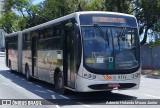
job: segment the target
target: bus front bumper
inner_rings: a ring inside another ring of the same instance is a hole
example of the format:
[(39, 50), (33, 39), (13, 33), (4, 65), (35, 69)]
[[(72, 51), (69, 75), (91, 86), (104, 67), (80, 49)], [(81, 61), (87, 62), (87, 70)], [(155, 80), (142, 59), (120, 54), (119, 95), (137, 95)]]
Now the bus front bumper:
[(106, 80), (102, 81), (94, 80), (86, 79), (78, 75), (77, 74), (76, 85), (76, 91), (81, 92), (89, 92), (100, 91), (104, 91), (119, 90), (134, 89), (138, 89), (139, 87), (140, 81), (140, 77), (135, 79), (130, 80), (118, 81), (104, 81)]

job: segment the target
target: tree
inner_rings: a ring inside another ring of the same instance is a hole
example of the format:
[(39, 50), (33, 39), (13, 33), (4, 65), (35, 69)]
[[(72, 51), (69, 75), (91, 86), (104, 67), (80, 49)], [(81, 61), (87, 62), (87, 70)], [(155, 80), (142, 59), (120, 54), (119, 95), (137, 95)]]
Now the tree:
[(103, 11), (105, 8), (104, 4), (104, 0), (90, 0), (92, 1), (87, 2), (85, 6), (86, 8), (86, 10), (94, 11), (92, 10), (97, 11)]
[(15, 13), (14, 13), (10, 11), (9, 11), (4, 14), (3, 15), (0, 20), (0, 25), (2, 29), (4, 29), (7, 33), (11, 33), (10, 32), (19, 30), (20, 29), (15, 27), (12, 25), (16, 25), (15, 21), (16, 23), (18, 20), (17, 21), (18, 17)]
[(0, 20), (0, 24), (1, 28), (2, 28), (8, 33), (17, 31), (37, 25), (36, 19), (35, 18), (36, 14), (38, 11), (38, 5), (33, 5), (28, 2), (28, 0), (5, 0), (4, 3), (3, 9), (4, 11), (0, 14), (2, 14)]
[(155, 29), (154, 30), (158, 32), (160, 32), (160, 18), (155, 25)]
[[(46, 22), (54, 19), (71, 13), (77, 11), (89, 11), (87, 10), (94, 11), (111, 11), (125, 13), (129, 14), (133, 14), (133, 12), (135, 12), (140, 26), (139, 33), (142, 34), (144, 30), (144, 37), (141, 43), (142, 45), (146, 42), (148, 30), (151, 29), (154, 31), (160, 31), (160, 19), (159, 21), (160, 15), (160, 4), (159, 0), (46, 0), (42, 3), (38, 5), (34, 5), (27, 1), (29, 0), (5, 0), (4, 10), (5, 10), (2, 15), (2, 17), (0, 21), (0, 25), (7, 29), (7, 31), (16, 30), (27, 28)], [(11, 18), (6, 18), (6, 17), (10, 17)], [(135, 6), (132, 5), (134, 4)], [(18, 12), (19, 14), (16, 13)], [(152, 14), (155, 13), (157, 14)]]
[(72, 3), (70, 3), (70, 0), (46, 0), (45, 2), (44, 0), (43, 8), (38, 15), (43, 19), (45, 19), (47, 21), (53, 20), (54, 19), (68, 14), (72, 12), (71, 7), (68, 6), (71, 6)]
[[(160, 15), (160, 4), (159, 0), (104, 0), (105, 2), (105, 7), (106, 9), (104, 10), (109, 11), (119, 12), (122, 13), (133, 14), (133, 12), (135, 12), (138, 22), (140, 26), (139, 33), (142, 34), (144, 30), (144, 36), (142, 42), (141, 40), (141, 45), (145, 44), (148, 36), (148, 30), (151, 29), (154, 31), (160, 31), (160, 19), (159, 21)], [(134, 3), (134, 7), (133, 5)], [(93, 4), (92, 6), (94, 6)], [(155, 13), (157, 14), (154, 14)]]
[(34, 5), (29, 3), (28, 0), (13, 0), (13, 3), (12, 8), (16, 11), (20, 13), (22, 17), (27, 21), (25, 21), (26, 23), (26, 28), (28, 28), (36, 25), (35, 22), (35, 17), (38, 11), (38, 5)]
[(21, 21), (22, 23), (22, 21), (21, 17), (20, 17), (13, 12), (12, 13), (12, 8), (13, 4), (14, 4), (12, 0), (6, 0), (3, 7), (3, 12), (0, 14), (2, 14), (0, 20), (0, 25), (2, 29), (3, 29), (8, 33), (12, 32), (13, 31), (17, 31), (21, 29), (23, 25), (21, 22), (21, 24), (21, 26), (18, 25)]
[(132, 14), (133, 10), (132, 6), (133, 2), (133, 0), (104, 0), (105, 2), (105, 9), (106, 11), (110, 11), (124, 13)]
[(136, 16), (138, 20), (138, 22), (140, 25), (140, 32), (138, 33), (142, 34), (144, 30), (144, 36), (142, 42), (141, 40), (141, 45), (145, 44), (147, 39), (148, 30), (150, 29), (154, 29), (155, 27), (155, 26), (159, 20), (160, 16), (160, 5), (159, 0), (137, 0), (136, 3), (137, 9)]

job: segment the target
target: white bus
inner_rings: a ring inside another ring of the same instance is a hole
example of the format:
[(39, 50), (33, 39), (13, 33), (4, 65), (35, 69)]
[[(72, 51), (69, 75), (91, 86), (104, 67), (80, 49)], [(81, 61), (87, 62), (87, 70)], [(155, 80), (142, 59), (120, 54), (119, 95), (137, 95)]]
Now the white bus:
[(111, 91), (115, 89), (121, 90), (130, 89), (135, 89), (139, 88), (141, 71), (140, 64), (140, 46), (138, 30), (137, 22), (135, 17), (131, 15), (119, 13), (111, 12), (106, 12), (94, 11), (90, 12), (76, 12), (54, 20), (36, 26), (25, 30), (10, 34), (5, 36), (6, 44), (6, 64), (11, 70), (23, 73), (29, 81), (34, 78), (48, 82), (54, 84), (57, 91), (63, 94), (68, 89), (74, 91), (80, 92), (103, 91)]

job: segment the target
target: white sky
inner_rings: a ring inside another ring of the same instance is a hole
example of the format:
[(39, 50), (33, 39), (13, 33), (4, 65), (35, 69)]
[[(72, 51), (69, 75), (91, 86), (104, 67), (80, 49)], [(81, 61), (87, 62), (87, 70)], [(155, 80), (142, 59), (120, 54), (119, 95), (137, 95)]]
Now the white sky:
[(33, 0), (33, 4), (37, 4), (44, 1), (46, 0)]

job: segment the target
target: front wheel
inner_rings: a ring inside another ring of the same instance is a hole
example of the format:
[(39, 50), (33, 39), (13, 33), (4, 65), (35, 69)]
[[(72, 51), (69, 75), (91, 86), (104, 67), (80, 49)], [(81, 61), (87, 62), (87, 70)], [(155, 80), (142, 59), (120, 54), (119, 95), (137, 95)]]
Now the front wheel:
[(59, 72), (57, 76), (56, 75), (55, 86), (56, 91), (60, 93), (61, 94), (66, 94), (67, 92), (64, 86), (64, 78), (62, 72)]

